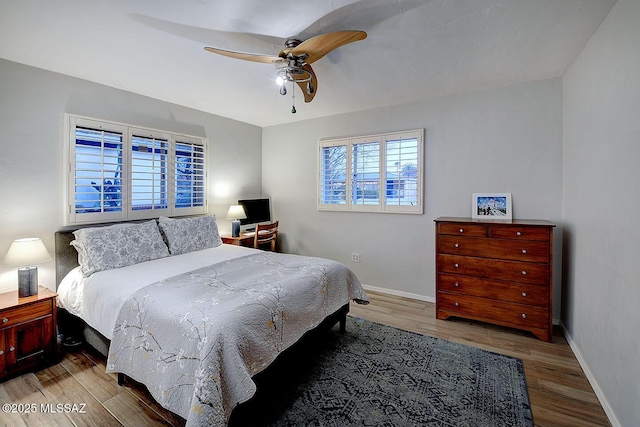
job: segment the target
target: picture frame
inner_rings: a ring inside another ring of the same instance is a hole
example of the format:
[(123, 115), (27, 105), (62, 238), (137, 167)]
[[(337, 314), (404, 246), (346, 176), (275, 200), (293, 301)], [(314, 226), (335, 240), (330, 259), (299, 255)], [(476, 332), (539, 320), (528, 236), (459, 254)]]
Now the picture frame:
[(512, 220), (512, 202), (511, 193), (472, 193), (472, 219), (511, 220)]

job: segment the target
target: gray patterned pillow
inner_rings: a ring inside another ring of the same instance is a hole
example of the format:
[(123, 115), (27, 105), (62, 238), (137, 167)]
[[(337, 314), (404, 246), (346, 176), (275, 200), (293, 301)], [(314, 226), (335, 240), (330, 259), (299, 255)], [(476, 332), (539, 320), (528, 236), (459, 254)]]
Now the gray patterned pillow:
[(151, 220), (142, 223), (132, 224), (118, 224), (110, 226), (79, 229), (74, 232), (75, 240), (70, 243), (78, 250), (82, 274), (87, 277), (96, 272), (123, 267), (168, 256), (169, 252), (163, 240), (155, 220)]
[(175, 219), (164, 217), (159, 217), (159, 226), (164, 236), (171, 255), (176, 255), (205, 249), (220, 246), (222, 242), (219, 234), (215, 216), (200, 216), (185, 218)]

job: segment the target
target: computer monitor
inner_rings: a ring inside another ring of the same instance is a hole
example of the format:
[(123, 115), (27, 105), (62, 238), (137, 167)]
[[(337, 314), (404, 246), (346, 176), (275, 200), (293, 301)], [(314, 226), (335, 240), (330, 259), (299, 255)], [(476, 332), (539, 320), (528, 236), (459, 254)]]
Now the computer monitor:
[(238, 200), (238, 204), (243, 206), (247, 218), (240, 220), (242, 230), (247, 230), (254, 228), (256, 224), (271, 221), (270, 204), (270, 200), (267, 198), (262, 198), (258, 199), (248, 199)]

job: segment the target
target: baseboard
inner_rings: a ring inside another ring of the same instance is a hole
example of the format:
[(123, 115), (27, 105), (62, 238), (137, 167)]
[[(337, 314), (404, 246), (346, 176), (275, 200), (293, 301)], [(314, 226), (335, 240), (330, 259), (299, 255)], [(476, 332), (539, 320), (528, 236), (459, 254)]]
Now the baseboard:
[(566, 328), (564, 324), (560, 321), (560, 326), (569, 345), (576, 358), (592, 387), (612, 426), (613, 427), (622, 427), (622, 425), (617, 418), (605, 395), (600, 387), (581, 352), (579, 348)]
[(435, 303), (435, 298), (422, 295), (416, 294), (400, 291), (384, 288), (375, 287), (373, 286), (363, 285), (363, 289), (379, 293), (408, 298), (428, 302)]

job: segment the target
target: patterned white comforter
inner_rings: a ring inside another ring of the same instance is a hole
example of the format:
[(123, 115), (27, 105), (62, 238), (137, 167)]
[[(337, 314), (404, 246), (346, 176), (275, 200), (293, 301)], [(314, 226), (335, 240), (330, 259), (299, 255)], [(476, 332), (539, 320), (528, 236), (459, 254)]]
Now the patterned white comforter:
[(123, 373), (146, 385), (153, 396), (161, 405), (187, 419), (187, 426), (225, 426), (233, 408), (253, 396), (256, 388), (251, 377), (265, 368), (284, 350), (297, 341), (304, 333), (320, 324), (325, 317), (333, 313), (352, 299), (365, 304), (369, 301), (356, 276), (342, 264), (326, 259), (262, 252), (211, 265), (146, 286), (134, 293), (122, 307), (114, 331), (107, 363), (107, 371)]

